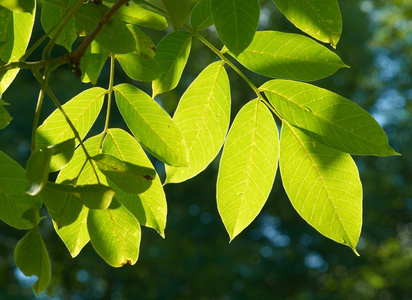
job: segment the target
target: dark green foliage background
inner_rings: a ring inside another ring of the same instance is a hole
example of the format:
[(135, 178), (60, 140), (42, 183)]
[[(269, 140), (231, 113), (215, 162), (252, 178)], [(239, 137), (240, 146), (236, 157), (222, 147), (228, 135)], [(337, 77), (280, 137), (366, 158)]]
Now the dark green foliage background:
[[(370, 111), (379, 120), (385, 120), (383, 126), (393, 146), (403, 157), (355, 157), (360, 170), (364, 188), (364, 223), (358, 249), (361, 256), (357, 258), (349, 248), (337, 244), (320, 235), (303, 221), (292, 208), (278, 179), (260, 216), (239, 237), (229, 244), (227, 235), (216, 209), (215, 190), (217, 163), (213, 163), (205, 172), (185, 183), (165, 186), (169, 210), (165, 241), (152, 230), (144, 228), (139, 260), (135, 266), (127, 265), (118, 269), (111, 268), (93, 251), (90, 242), (76, 259), (72, 259), (50, 225), (42, 223), (41, 229), (53, 263), (51, 286), (39, 297), (45, 299), (296, 299), (412, 299), (412, 188), (410, 184), (412, 165), (412, 121), (412, 80), (410, 72), (412, 68), (412, 7), (408, 0), (388, 1), (351, 1), (340, 1), (344, 25), (342, 37), (336, 52), (352, 68), (339, 70), (335, 75), (315, 83), (354, 101)], [(28, 71), (22, 71), (5, 94), (4, 99), (13, 99), (13, 105), (6, 107), (14, 119), (14, 124), (3, 130), (0, 139), (1, 150), (22, 164), (30, 153), (30, 131), (38, 86)], [(24, 233), (0, 223), (0, 299), (33, 299), (34, 295), (29, 283), (18, 278), (12, 255), (14, 246)], [(173, 112), (181, 94), (197, 74), (213, 59), (213, 55), (196, 42), (193, 47), (184, 77), (176, 90), (160, 96), (169, 112)], [(49, 82), (61, 99), (69, 99), (86, 87), (67, 70), (61, 68)], [(234, 103), (232, 111), (236, 112), (253, 95), (236, 75), (229, 73)], [(271, 27), (290, 32), (296, 30), (276, 10), (271, 16)], [(46, 101), (43, 118), (55, 108), (50, 101)], [(119, 83), (129, 80), (117, 65)], [(273, 1), (261, 6), (274, 11)], [(39, 24), (35, 28), (34, 37), (42, 34)], [(111, 127), (126, 126), (114, 119)], [(254, 81), (258, 86), (264, 80), (255, 76)], [(105, 75), (98, 79), (105, 83), (109, 79)], [(140, 88), (148, 90), (150, 86), (142, 84)], [(107, 65), (101, 74), (108, 74)]]

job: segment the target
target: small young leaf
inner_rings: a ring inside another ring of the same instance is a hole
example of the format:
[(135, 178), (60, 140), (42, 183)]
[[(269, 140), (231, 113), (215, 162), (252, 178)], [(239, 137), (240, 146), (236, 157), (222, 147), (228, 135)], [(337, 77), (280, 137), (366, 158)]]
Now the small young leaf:
[[(160, 180), (157, 175), (149, 189), (140, 194), (128, 194), (114, 186), (116, 193), (116, 199), (128, 210), (136, 217), (140, 224), (155, 229), (163, 238), (166, 224), (167, 206), (165, 194)], [(115, 156), (124, 161), (150, 168), (154, 168), (146, 154), (135, 138), (125, 131), (120, 129), (110, 129), (105, 138), (103, 145), (104, 152)], [(109, 180), (109, 185), (111, 184)]]
[(182, 97), (176, 110), (173, 119), (183, 134), (187, 146), (189, 150), (189, 159), (190, 167), (177, 167), (166, 166), (167, 179), (166, 183), (175, 183), (184, 181), (195, 176), (207, 167), (211, 161), (215, 158), (223, 144), (228, 129), (230, 118), (230, 93), (229, 80), (224, 67), (224, 63), (220, 61), (209, 65), (192, 83)]
[(120, 267), (128, 263), (132, 265), (136, 263), (139, 253), (141, 234), (140, 225), (134, 216), (118, 202), (114, 200), (108, 209), (100, 210), (90, 210), (87, 221), (88, 230), (90, 234), (91, 243), (98, 254), (110, 265), (114, 267)]
[(45, 245), (37, 226), (31, 229), (17, 244), (14, 251), (14, 260), (18, 268), (27, 276), (36, 275), (38, 278), (32, 287), (37, 296), (46, 289), (49, 284), (51, 276), (51, 268), (50, 259)]
[(165, 36), (157, 45), (157, 53), (155, 57), (160, 66), (162, 71), (162, 75), (154, 81), (152, 86), (153, 92), (153, 98), (157, 95), (173, 89), (177, 86), (184, 68), (188, 59), (191, 47), (191, 34), (185, 31), (179, 31), (177, 32), (173, 32)]
[(189, 154), (183, 135), (177, 126), (167, 113), (167, 112), (160, 107), (158, 103), (143, 92), (130, 84), (121, 84), (114, 87), (117, 105), (126, 123), (135, 137), (143, 146), (147, 151), (160, 160), (170, 165), (177, 166), (188, 166)]
[(264, 31), (262, 32), (256, 32), (254, 39), (251, 43), (241, 54), (237, 56), (237, 60), (247, 68), (256, 73), (275, 78), (293, 79), (297, 80), (312, 81), (326, 77), (334, 73), (339, 69), (343, 67), (347, 67), (337, 55), (328, 49), (309, 38), (302, 35), (272, 31)]
[(23, 13), (32, 13), (34, 9), (35, 5), (35, 0), (0, 0), (0, 6), (2, 6), (14, 12)]
[(82, 80), (84, 82), (90, 82), (94, 85), (96, 85), (98, 78), (103, 67), (107, 59), (110, 54), (110, 52), (101, 46), (97, 42), (93, 41), (88, 48), (81, 62)]
[(29, 158), (27, 162), (26, 169), (26, 175), (28, 182), (26, 193), (33, 196), (37, 195), (43, 188), (47, 182), (49, 173), (49, 169), (51, 158), (53, 154), (53, 150), (49, 148), (41, 148), (33, 153)]
[(292, 81), (282, 80), (274, 80), (266, 82), (259, 90), (264, 91), (269, 100), (283, 118), (289, 123), (300, 128), (314, 139), (330, 147), (341, 151), (359, 155), (365, 155), (388, 156), (397, 154), (388, 144), (388, 139), (384, 131), (369, 113), (351, 101), (329, 91), (309, 84)]
[(142, 31), (137, 27), (133, 25), (129, 24), (126, 24), (126, 25), (134, 37), (136, 44), (136, 53), (143, 58), (152, 58), (156, 53), (156, 49), (155, 45), (151, 39)]
[(329, 43), (335, 48), (340, 38), (342, 30), (342, 21), (338, 1), (336, 0), (311, 0), (297, 1), (293, 2), (288, 0), (273, 0), (281, 12), (297, 27), (308, 34), (322, 42)]
[(231, 240), (233, 239), (254, 220), (261, 210), (268, 197), (273, 184), (277, 169), (279, 150), (279, 136), (276, 124), (271, 113), (263, 103), (256, 99), (249, 102), (238, 113), (229, 131), (224, 147), (220, 164), (217, 182), (217, 204), (220, 215)]
[(119, 62), (123, 69), (129, 77), (133, 79), (138, 81), (149, 82), (154, 80), (161, 75), (161, 70), (159, 65), (155, 59), (151, 58), (143, 58), (135, 53), (127, 53), (129, 54), (117, 55), (116, 54), (116, 58)]
[(167, 28), (167, 22), (165, 18), (161, 15), (151, 10), (146, 9), (138, 5), (129, 4), (129, 5), (121, 7), (116, 14), (120, 19), (124, 21), (135, 25), (140, 26), (146, 27), (158, 30), (163, 30)]
[(7, 103), (0, 99), (0, 130), (3, 129), (8, 126), (8, 125), (12, 119), (12, 118), (8, 112), (4, 107), (4, 105), (8, 105)]
[(166, 10), (168, 16), (175, 30), (176, 30), (182, 27), (189, 16), (190, 12), (190, 1), (188, 0), (161, 0), (162, 3)]
[(356, 252), (356, 245), (360, 234), (362, 222), (362, 187), (356, 165), (350, 155), (327, 147), (313, 140), (298, 129), (283, 121), (281, 134), (280, 151), (280, 169), (284, 188), (296, 211), (311, 225), (322, 234), (337, 242), (349, 246)]
[[(39, 197), (33, 197), (26, 194), (27, 180), (24, 169), (16, 162), (0, 151), (0, 219), (9, 225), (19, 229), (28, 229), (33, 227), (33, 219), (31, 215), (33, 212), (33, 199), (35, 203), (36, 210), (40, 210), (41, 202)], [(37, 215), (36, 223), (39, 219)]]
[(200, 0), (195, 6), (192, 10), (191, 14), (190, 15), (190, 23), (193, 29), (197, 30), (201, 30), (213, 25), (213, 20), (211, 10), (211, 0)]
[(252, 41), (259, 23), (260, 9), (259, 0), (211, 0), (211, 10), (214, 23), (220, 39), (229, 50), (237, 56), (245, 50)]
[(143, 192), (149, 188), (153, 180), (156, 176), (156, 172), (154, 169), (136, 165), (123, 161), (109, 154), (99, 154), (93, 157), (93, 158), (101, 172), (117, 186), (124, 191), (131, 194), (138, 194)]

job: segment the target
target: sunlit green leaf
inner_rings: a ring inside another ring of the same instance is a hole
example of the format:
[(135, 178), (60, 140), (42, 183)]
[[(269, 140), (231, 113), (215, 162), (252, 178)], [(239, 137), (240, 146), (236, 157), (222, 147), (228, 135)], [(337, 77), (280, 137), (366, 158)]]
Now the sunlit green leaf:
[(45, 245), (43, 239), (37, 226), (30, 230), (17, 244), (14, 251), (14, 260), (18, 268), (27, 276), (37, 275), (37, 280), (32, 287), (37, 296), (46, 289), (49, 284), (51, 276), (51, 265), (49, 256)]
[(230, 92), (229, 81), (222, 61), (210, 64), (192, 83), (182, 97), (176, 110), (173, 119), (182, 132), (189, 151), (189, 159), (190, 167), (182, 167), (178, 168), (166, 166), (167, 180), (168, 183), (185, 181), (203, 171), (216, 156), (223, 144), (229, 124), (230, 118)]
[(160, 107), (158, 103), (143, 92), (130, 84), (121, 84), (114, 87), (117, 105), (126, 123), (135, 137), (143, 146), (146, 150), (160, 160), (170, 165), (177, 166), (188, 166), (189, 157), (187, 147), (182, 134), (177, 126), (167, 113)]
[(219, 212), (231, 240), (235, 237), (252, 222), (259, 213), (267, 199), (273, 184), (278, 164), (279, 144), (279, 136), (276, 124), (268, 108), (258, 100), (253, 100), (248, 103), (239, 111), (229, 131), (224, 147), (220, 164), (217, 182), (217, 203)]
[[(140, 194), (128, 194), (114, 186), (116, 193), (116, 199), (137, 218), (140, 224), (155, 229), (163, 238), (166, 224), (167, 206), (165, 194), (162, 185), (158, 176), (156, 176), (153, 181), (149, 189)], [(110, 129), (107, 134), (103, 146), (104, 152), (115, 156), (124, 161), (150, 168), (154, 167), (137, 141), (128, 133), (120, 129)]]
[(28, 182), (26, 193), (33, 196), (37, 195), (41, 191), (45, 185), (48, 179), (50, 162), (54, 150), (47, 148), (41, 148), (33, 153), (29, 158), (27, 162), (26, 169), (26, 175)]
[(55, 164), (63, 167), (64, 166), (69, 162), (72, 157), (74, 153), (75, 147), (76, 145), (75, 138), (73, 138), (66, 141), (53, 145), (46, 147), (53, 151), (52, 156), (53, 154), (52, 159), (55, 163)]
[(126, 25), (134, 37), (136, 44), (136, 50), (135, 52), (143, 58), (152, 58), (156, 53), (156, 49), (155, 45), (151, 39), (142, 31), (137, 27), (133, 25), (129, 24), (126, 24)]
[(81, 61), (80, 65), (82, 74), (82, 82), (91, 82), (94, 86), (97, 82), (98, 78), (105, 63), (107, 59), (110, 54), (110, 52), (101, 46), (96, 42), (92, 41)]
[[(9, 225), (19, 229), (28, 229), (33, 227), (33, 205), (35, 205), (35, 209), (39, 211), (41, 204), (39, 197), (33, 197), (26, 194), (27, 180), (24, 169), (16, 162), (0, 151), (0, 219)], [(36, 213), (36, 222), (38, 222), (38, 213)]]
[(121, 7), (118, 11), (116, 15), (121, 19), (126, 22), (136, 25), (140, 26), (147, 27), (159, 30), (163, 30), (167, 28), (167, 22), (165, 17), (151, 10), (146, 9), (138, 5), (129, 4), (129, 5)]
[(0, 6), (2, 6), (14, 12), (23, 13), (32, 13), (34, 9), (35, 5), (35, 0), (0, 0)]
[(12, 119), (12, 118), (8, 112), (4, 107), (4, 105), (8, 105), (7, 103), (0, 99), (0, 130), (3, 129), (8, 126), (8, 125)]
[(135, 217), (117, 201), (113, 200), (111, 205), (108, 209), (100, 210), (90, 210), (89, 213), (87, 223), (91, 241), (93, 247), (100, 256), (110, 265), (114, 267), (120, 267), (128, 263), (132, 265), (136, 263), (139, 253), (141, 233), (140, 226)]
[(352, 154), (385, 156), (398, 154), (388, 145), (388, 139), (384, 131), (369, 113), (351, 101), (329, 91), (309, 84), (292, 81), (282, 80), (273, 80), (265, 83), (260, 89), (265, 92), (265, 94), (282, 117), (291, 124), (300, 128), (313, 138), (329, 147)]
[(342, 30), (342, 21), (338, 1), (336, 0), (300, 0), (296, 1), (282, 0), (273, 0), (279, 9), (295, 26), (315, 38), (323, 42), (328, 43), (335, 47), (339, 41)]
[(252, 41), (259, 23), (260, 9), (259, 0), (211, 0), (211, 10), (214, 23), (220, 39), (229, 50), (236, 55), (238, 55), (244, 51)]
[(154, 81), (152, 86), (153, 92), (153, 98), (157, 95), (173, 89), (175, 88), (179, 81), (189, 55), (191, 47), (191, 34), (185, 31), (179, 31), (177, 32), (173, 32), (164, 37), (157, 45), (157, 52), (155, 58), (160, 65), (162, 71), (162, 75)]
[(201, 30), (213, 25), (213, 20), (211, 10), (211, 0), (200, 0), (195, 6), (192, 10), (191, 14), (190, 15), (190, 23), (193, 29), (197, 30)]
[(237, 56), (237, 60), (247, 68), (259, 74), (275, 78), (294, 79), (298, 80), (311, 81), (320, 79), (328, 76), (334, 73), (339, 69), (343, 67), (347, 67), (337, 55), (328, 49), (309, 38), (301, 35), (274, 31), (257, 32), (252, 42), (241, 54)]
[[(81, 138), (84, 138), (94, 123), (102, 107), (106, 90), (96, 87), (84, 91), (67, 102), (63, 107), (64, 110), (73, 124), (76, 128)], [(73, 138), (74, 134), (60, 111), (56, 109), (44, 122), (37, 130), (36, 139), (36, 148), (39, 148), (55, 144)], [(52, 159), (50, 167), (52, 171), (58, 170), (63, 166), (56, 161), (58, 160)]]
[(117, 186), (124, 191), (131, 194), (138, 194), (143, 192), (149, 188), (153, 180), (157, 175), (155, 170), (151, 168), (136, 165), (121, 160), (109, 154), (99, 154), (93, 157), (93, 158), (101, 172)]
[(182, 27), (189, 16), (190, 12), (190, 0), (161, 0), (162, 3), (172, 24), (175, 29), (181, 28)]
[(129, 77), (135, 80), (147, 82), (153, 81), (161, 75), (161, 70), (159, 65), (155, 59), (151, 58), (143, 58), (135, 53), (127, 53), (129, 54), (117, 55), (116, 57), (123, 69)]
[(281, 132), (280, 167), (283, 185), (295, 209), (307, 222), (324, 235), (339, 243), (349, 246), (356, 252), (356, 245), (360, 234), (362, 222), (362, 188), (357, 168), (350, 155), (327, 147), (315, 141), (284, 121)]

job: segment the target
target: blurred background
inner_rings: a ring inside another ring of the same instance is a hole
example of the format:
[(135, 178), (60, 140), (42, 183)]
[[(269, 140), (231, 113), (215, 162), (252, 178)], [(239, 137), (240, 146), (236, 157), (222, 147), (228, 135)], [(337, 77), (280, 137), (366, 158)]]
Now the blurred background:
[[(200, 175), (182, 184), (165, 186), (168, 203), (168, 219), (165, 241), (153, 230), (143, 227), (140, 257), (136, 265), (115, 269), (108, 266), (95, 252), (89, 243), (74, 260), (53, 230), (49, 220), (43, 220), (41, 228), (52, 262), (52, 279), (49, 289), (40, 295), (40, 299), (222, 299), (412, 299), (412, 125), (412, 4), (410, 0), (347, 0), (340, 2), (343, 19), (343, 34), (336, 51), (350, 69), (342, 69), (329, 78), (314, 83), (352, 100), (370, 112), (383, 127), (388, 135), (391, 146), (403, 156), (386, 158), (366, 157), (354, 157), (359, 168), (364, 189), (363, 217), (364, 221), (358, 249), (361, 256), (357, 257), (348, 247), (332, 242), (315, 231), (294, 210), (283, 189), (278, 175), (269, 198), (258, 218), (231, 243), (217, 212), (215, 197), (215, 188), (218, 163), (218, 158)], [(24, 166), (29, 154), (31, 125), (39, 87), (29, 71), (22, 71), (2, 97), (12, 105), (6, 107), (14, 119), (10, 125), (0, 133), (0, 149)], [(14, 266), (13, 249), (25, 232), (16, 230), (0, 222), (0, 299), (35, 299), (31, 286), (36, 279), (26, 277)], [(182, 93), (203, 68), (217, 58), (195, 39), (186, 72), (177, 89), (160, 96), (158, 100), (172, 114)], [(62, 103), (91, 85), (82, 83), (64, 65), (51, 80), (50, 85)], [(261, 20), (259, 30), (270, 29), (289, 32), (298, 32), (278, 11), (272, 1), (261, 1)], [(233, 100), (232, 113), (233, 118), (241, 106), (255, 96), (235, 73), (228, 69)], [(150, 93), (150, 85), (130, 81), (117, 65), (116, 82), (130, 82)], [(109, 66), (105, 65), (98, 86), (107, 87)], [(211, 28), (203, 32), (216, 46), (221, 47)], [(111, 126), (125, 128), (114, 109)], [(46, 117), (55, 107), (47, 100), (42, 117)], [(267, 79), (247, 73), (257, 86)], [(43, 34), (39, 22), (34, 31), (34, 40)], [(162, 37), (154, 31), (145, 30), (156, 42)], [(96, 132), (100, 132), (103, 127), (101, 120), (96, 123)], [(41, 53), (33, 53), (32, 60), (37, 59)], [(163, 167), (156, 165), (161, 174)]]

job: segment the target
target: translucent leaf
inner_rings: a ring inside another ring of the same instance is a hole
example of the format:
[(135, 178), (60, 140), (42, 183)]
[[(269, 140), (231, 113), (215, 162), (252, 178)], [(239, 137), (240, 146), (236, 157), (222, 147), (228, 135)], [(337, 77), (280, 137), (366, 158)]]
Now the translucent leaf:
[(3, 129), (8, 126), (8, 125), (12, 119), (12, 118), (8, 112), (4, 107), (4, 105), (8, 105), (8, 104), (0, 99), (0, 130)]
[[(135, 50), (133, 35), (131, 33), (128, 29), (125, 23), (115, 16), (104, 27), (96, 37), (95, 41), (112, 53), (127, 53)], [(103, 5), (85, 4), (76, 12), (76, 18), (88, 33), (95, 29), (109, 8)]]
[(109, 154), (97, 154), (93, 159), (101, 172), (117, 186), (124, 191), (131, 194), (138, 194), (143, 192), (149, 188), (153, 180), (157, 174), (155, 170), (151, 168), (136, 165), (121, 160)]
[(327, 147), (315, 141), (284, 121), (281, 132), (280, 167), (283, 185), (293, 206), (302, 217), (319, 232), (337, 242), (349, 246), (356, 252), (355, 248), (360, 234), (362, 222), (362, 188), (357, 168), (350, 155)]
[(271, 113), (265, 105), (257, 99), (246, 104), (238, 113), (229, 131), (224, 147), (220, 164), (217, 182), (217, 203), (219, 212), (231, 240), (235, 237), (252, 222), (259, 213), (267, 199), (273, 184), (278, 165), (279, 143), (279, 136), (276, 124)]
[[(63, 105), (64, 110), (73, 124), (76, 128), (81, 138), (84, 138), (94, 123), (102, 107), (106, 90), (95, 87), (82, 92)], [(36, 148), (39, 148), (55, 144), (73, 138), (74, 134), (66, 121), (60, 111), (56, 109), (44, 122), (37, 130), (36, 139)], [(50, 168), (53, 172), (58, 170), (63, 166), (56, 159), (52, 159)]]
[(159, 65), (155, 59), (151, 58), (143, 58), (135, 53), (127, 53), (129, 54), (117, 55), (116, 54), (116, 58), (119, 62), (123, 69), (129, 77), (135, 80), (140, 81), (149, 82), (154, 80), (161, 75), (161, 70)]
[(211, 0), (211, 10), (214, 23), (220, 39), (229, 50), (237, 56), (245, 50), (252, 41), (259, 23), (260, 9), (259, 0)]
[(192, 10), (192, 11), (190, 15), (190, 23), (193, 29), (197, 30), (201, 30), (213, 25), (213, 20), (211, 10), (211, 0), (200, 0), (195, 6)]
[(33, 227), (33, 220), (32, 216), (33, 210), (33, 203), (35, 204), (36, 210), (40, 210), (41, 203), (39, 197), (33, 197), (26, 194), (27, 180), (24, 169), (16, 162), (0, 151), (0, 219), (9, 225), (19, 229), (28, 229)]
[[(166, 224), (167, 206), (165, 194), (162, 185), (158, 176), (156, 176), (153, 181), (149, 189), (140, 194), (128, 194), (114, 186), (116, 193), (116, 199), (137, 218), (140, 224), (153, 228), (163, 237)], [(103, 148), (104, 152), (115, 156), (124, 161), (150, 168), (153, 168), (153, 166), (142, 148), (136, 140), (128, 133), (120, 129), (110, 129), (107, 134), (104, 141)]]
[(366, 155), (388, 156), (397, 154), (388, 144), (387, 136), (383, 130), (370, 114), (351, 101), (329, 91), (309, 84), (292, 81), (282, 80), (272, 80), (261, 86), (260, 90), (264, 91), (271, 103), (285, 120), (291, 124), (300, 128), (307, 134), (325, 145), (335, 149), (353, 154)]
[[(32, 13), (25, 13), (13, 12), (7, 9), (0, 7), (0, 41), (5, 41), (0, 48), (0, 61), (6, 63), (12, 61), (17, 61), (24, 55), (31, 36), (35, 15), (35, 9), (33, 9)], [(5, 91), (14, 79), (18, 72), (18, 69), (13, 69), (0, 74), (0, 96)]]
[(64, 166), (69, 162), (72, 157), (74, 153), (75, 147), (76, 145), (75, 138), (73, 138), (66, 141), (53, 145), (46, 147), (53, 151), (52, 158), (56, 163), (58, 165), (63, 167)]
[(185, 31), (179, 31), (177, 32), (173, 32), (165, 36), (157, 45), (157, 52), (155, 58), (160, 65), (163, 74), (153, 82), (152, 88), (153, 90), (153, 98), (157, 95), (173, 89), (177, 86), (189, 55), (191, 47), (191, 34)]
[(190, 167), (182, 167), (178, 168), (166, 166), (167, 177), (166, 182), (169, 183), (181, 182), (193, 177), (205, 169), (216, 156), (223, 144), (228, 129), (230, 118), (230, 93), (229, 80), (224, 68), (224, 64), (220, 61), (212, 64), (205, 69), (192, 83), (182, 97), (176, 110), (173, 119), (182, 132), (189, 151), (189, 159)]
[(26, 13), (30, 13), (33, 12), (35, 5), (35, 1), (33, 0), (0, 0), (0, 6), (2, 6), (14, 12), (23, 13), (28, 12)]
[(167, 22), (165, 17), (151, 10), (146, 9), (138, 5), (128, 4), (130, 5), (125, 5), (120, 8), (116, 14), (119, 18), (126, 22), (139, 26), (151, 28), (158, 30), (163, 30), (167, 28)]
[(96, 42), (92, 41), (81, 61), (80, 65), (82, 74), (82, 82), (90, 82), (94, 85), (96, 85), (98, 78), (105, 63), (107, 59), (110, 54), (111, 53), (101, 46)]
[(129, 24), (126, 24), (126, 25), (134, 37), (136, 44), (136, 50), (135, 52), (143, 58), (152, 58), (156, 53), (156, 49), (155, 45), (151, 39), (142, 31), (137, 27), (133, 25)]
[(182, 27), (189, 16), (190, 12), (190, 1), (188, 0), (161, 0), (161, 1), (174, 28), (177, 29)]
[(275, 78), (293, 79), (297, 80), (312, 81), (326, 77), (334, 73), (339, 69), (343, 67), (347, 67), (337, 55), (328, 49), (309, 38), (302, 35), (272, 31), (257, 32), (252, 42), (241, 54), (237, 56), (237, 60), (247, 68), (259, 74)]
[[(73, 8), (77, 1), (75, 0), (45, 0), (42, 6), (41, 19), (41, 23), (45, 32), (49, 32), (65, 14), (67, 10)], [(62, 30), (56, 41), (56, 44), (63, 46), (68, 50), (71, 51), (71, 47), (73, 43), (82, 30), (81, 26), (75, 18), (71, 18)], [(54, 36), (58, 30), (55, 30), (51, 33), (50, 37)]]
[(158, 103), (143, 92), (130, 84), (121, 84), (114, 87), (117, 105), (126, 123), (135, 137), (143, 146), (147, 151), (160, 160), (170, 165), (177, 166), (188, 166), (189, 157), (187, 147), (182, 134), (177, 126), (167, 113), (160, 107)]
[(326, 43), (330, 43), (334, 48), (338, 44), (342, 30), (342, 21), (338, 1), (336, 0), (301, 0), (292, 2), (288, 0), (273, 0), (281, 12), (297, 27), (306, 33), (319, 40)]
[(33, 196), (37, 195), (41, 191), (45, 185), (48, 179), (50, 162), (54, 150), (47, 148), (41, 148), (34, 152), (29, 158), (27, 162), (26, 169), (26, 175), (28, 182), (26, 193)]
[(114, 200), (109, 208), (104, 210), (90, 210), (89, 213), (87, 223), (91, 241), (93, 247), (100, 256), (110, 265), (114, 267), (120, 267), (128, 263), (132, 265), (136, 263), (139, 253), (141, 233), (140, 226), (138, 222), (134, 216), (118, 202)]
[(14, 251), (14, 260), (18, 268), (27, 276), (36, 275), (38, 278), (32, 287), (38, 298), (40, 293), (46, 289), (49, 284), (51, 276), (51, 265), (49, 256), (45, 245), (37, 226), (31, 229), (17, 244)]

